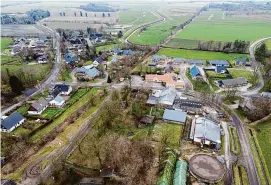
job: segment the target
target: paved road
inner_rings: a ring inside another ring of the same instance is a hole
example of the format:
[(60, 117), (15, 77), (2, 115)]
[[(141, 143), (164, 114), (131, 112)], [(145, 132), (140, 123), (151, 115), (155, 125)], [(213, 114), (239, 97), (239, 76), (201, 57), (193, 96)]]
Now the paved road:
[(233, 113), (231, 117), (236, 126), (241, 147), (243, 159), (247, 165), (247, 171), (250, 184), (251, 185), (260, 185), (260, 182), (255, 163), (250, 146), (249, 141), (246, 130), (244, 125), (240, 120), (238, 116), (234, 113)]
[(256, 61), (254, 52), (257, 47), (258, 46), (263, 42), (266, 40), (271, 39), (271, 37), (267, 37), (256, 41), (252, 44), (251, 45), (249, 49), (251, 59), (252, 63), (252, 66), (257, 69), (258, 69), (257, 72), (258, 77), (259, 81), (258, 85), (253, 90), (242, 93), (242, 95), (247, 96), (258, 94), (259, 91), (263, 88), (264, 84), (264, 82), (260, 69), (259, 70), (260, 63)]
[(30, 100), (31, 97), (39, 93), (44, 89), (50, 86), (59, 79), (58, 78), (59, 71), (61, 67), (61, 61), (60, 42), (60, 36), (58, 33), (51, 29), (46, 27), (40, 23), (38, 21), (37, 26), (42, 30), (49, 32), (53, 35), (55, 39), (56, 51), (56, 60), (50, 75), (48, 76), (46, 80), (43, 81), (39, 84), (36, 86), (38, 87), (36, 91), (32, 94), (30, 96), (24, 97), (18, 103), (14, 104), (11, 106), (2, 110), (1, 111), (1, 116), (21, 105), (22, 105), (23, 102)]

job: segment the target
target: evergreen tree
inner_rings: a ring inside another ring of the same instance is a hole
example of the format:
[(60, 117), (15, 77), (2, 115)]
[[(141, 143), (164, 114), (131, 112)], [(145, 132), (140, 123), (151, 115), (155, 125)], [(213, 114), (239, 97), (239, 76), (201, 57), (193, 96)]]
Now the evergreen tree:
[(108, 75), (107, 82), (107, 83), (111, 83), (112, 81), (110, 77), (110, 75)]
[(17, 77), (13, 75), (14, 76), (10, 76), (9, 79), (9, 83), (13, 93), (15, 93), (17, 95), (21, 94), (21, 92), (25, 89), (21, 81)]
[(105, 17), (105, 13), (103, 13), (102, 16)]

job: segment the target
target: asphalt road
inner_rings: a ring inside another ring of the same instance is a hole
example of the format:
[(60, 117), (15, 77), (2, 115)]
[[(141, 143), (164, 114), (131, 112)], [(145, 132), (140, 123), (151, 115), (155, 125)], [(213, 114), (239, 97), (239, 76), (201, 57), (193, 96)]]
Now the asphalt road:
[(249, 140), (247, 134), (246, 130), (243, 124), (240, 120), (238, 116), (236, 114), (232, 114), (232, 119), (235, 124), (237, 130), (240, 143), (241, 147), (242, 155), (244, 160), (247, 165), (246, 168), (250, 184), (251, 185), (260, 185), (260, 182), (255, 163), (252, 152), (250, 148)]
[(245, 96), (249, 96), (253, 95), (258, 94), (259, 91), (263, 88), (264, 84), (264, 82), (263, 77), (259, 68), (260, 64), (261, 65), (260, 63), (256, 61), (254, 52), (257, 47), (258, 46), (263, 42), (266, 40), (271, 39), (271, 37), (267, 37), (256, 41), (252, 44), (251, 45), (249, 49), (251, 61), (252, 61), (252, 66), (257, 69), (258, 69), (257, 72), (258, 77), (259, 81), (258, 85), (253, 90), (245, 92), (244, 92), (241, 94)]

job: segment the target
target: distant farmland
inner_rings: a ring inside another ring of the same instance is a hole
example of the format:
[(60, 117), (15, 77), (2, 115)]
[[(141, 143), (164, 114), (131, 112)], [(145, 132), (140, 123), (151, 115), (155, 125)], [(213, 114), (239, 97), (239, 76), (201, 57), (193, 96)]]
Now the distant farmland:
[(216, 52), (200, 51), (192, 50), (176, 49), (162, 48), (164, 49), (160, 49), (157, 54), (160, 55), (165, 55), (171, 57), (179, 57), (189, 59), (209, 60), (229, 60), (229, 61), (234, 59), (234, 57), (240, 58), (244, 58), (247, 56), (244, 54), (235, 54), (237, 53), (226, 54), (222, 52)]
[(161, 40), (165, 39), (171, 32), (175, 30), (177, 26), (186, 21), (189, 18), (186, 16), (182, 16), (184, 17), (179, 17), (178, 21), (174, 20), (168, 20), (165, 22), (160, 23), (147, 28), (143, 31), (141, 32), (139, 31), (135, 33), (131, 36), (129, 40), (134, 43), (139, 44), (150, 45), (154, 45), (158, 44)]
[(182, 31), (176, 35), (176, 38), (184, 39), (199, 40), (203, 40), (226, 41), (233, 41), (237, 39), (241, 40), (250, 41), (256, 40), (266, 36), (270, 36), (271, 30), (271, 20), (263, 20), (234, 16), (223, 16), (223, 11), (217, 10), (211, 10), (202, 13), (195, 21), (190, 24)]

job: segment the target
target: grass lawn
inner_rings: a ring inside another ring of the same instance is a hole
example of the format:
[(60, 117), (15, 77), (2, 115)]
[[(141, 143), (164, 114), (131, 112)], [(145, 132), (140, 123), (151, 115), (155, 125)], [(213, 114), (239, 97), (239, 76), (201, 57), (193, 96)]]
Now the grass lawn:
[(268, 50), (271, 51), (271, 39), (269, 39), (265, 41), (265, 43), (267, 47)]
[(46, 119), (50, 119), (54, 118), (57, 114), (57, 113), (61, 111), (61, 109), (53, 108), (48, 108), (42, 113), (41, 117)]
[(23, 105), (16, 110), (18, 112), (22, 115), (26, 115), (29, 108), (30, 108), (30, 104), (25, 104)]
[(181, 19), (178, 21), (173, 20), (164, 22), (159, 24), (156, 24), (152, 26), (145, 28), (147, 29), (141, 32), (139, 31), (134, 33), (129, 39), (132, 42), (138, 44), (151, 45), (155, 45), (159, 43), (162, 40), (166, 38), (170, 35), (171, 32), (175, 30), (178, 25), (187, 20), (187, 17), (183, 17), (183, 19)]
[(20, 64), (13, 63), (10, 65), (6, 64), (1, 66), (1, 73), (6, 72), (6, 69), (8, 69), (10, 73), (11, 74), (15, 73), (20, 69), (22, 69), (25, 73), (30, 74), (32, 74), (35, 80), (40, 81), (45, 78), (47, 74), (48, 74), (50, 70), (47, 64), (38, 64), (34, 65)]
[(178, 124), (166, 123), (160, 123), (156, 124), (153, 130), (153, 138), (155, 138), (155, 140), (160, 141), (164, 135), (168, 137), (167, 141), (168, 143), (168, 147), (170, 147), (174, 148), (179, 149), (180, 145), (180, 139), (182, 134), (183, 128), (183, 126)]
[(64, 80), (61, 74), (59, 76), (59, 80), (62, 81), (72, 82), (72, 78), (71, 78), (70, 74), (72, 70), (70, 69), (65, 68), (64, 75)]
[(234, 153), (235, 154), (239, 154), (240, 152), (240, 142), (238, 136), (237, 131), (235, 127), (229, 127), (230, 141), (230, 151)]
[(193, 49), (197, 49), (198, 47), (199, 41), (197, 40), (182, 39), (178, 38), (172, 38), (166, 45), (166, 46), (174, 48), (180, 48)]
[(31, 99), (36, 100), (37, 100), (42, 97), (44, 98), (48, 97), (48, 96), (50, 93), (51, 92), (47, 90), (42, 93), (37, 94), (32, 97)]
[(107, 44), (109, 45), (104, 45), (96, 47), (96, 52), (98, 53), (100, 51), (107, 51), (112, 49), (118, 47), (118, 44)]
[(189, 71), (190, 70), (186, 70), (186, 76), (190, 81), (193, 85), (194, 90), (200, 92), (206, 93), (210, 91), (210, 88), (208, 84), (206, 84), (208, 83), (202, 80), (193, 80)]
[(232, 53), (228, 54), (221, 52), (215, 52), (201, 51), (191, 50), (177, 49), (163, 48), (159, 50), (157, 54), (160, 55), (165, 55), (171, 57), (179, 57), (189, 59), (209, 60), (231, 60), (235, 58), (233, 57), (242, 58), (247, 56), (244, 54), (240, 54)]
[(271, 171), (270, 167), (271, 163), (271, 126), (271, 118), (269, 118), (269, 119), (263, 122), (259, 123), (255, 126), (254, 127), (256, 131), (253, 133), (256, 133), (256, 137), (258, 145), (260, 149), (260, 153), (261, 153), (265, 162), (267, 169), (268, 169), (269, 177), (271, 177)]
[(43, 129), (39, 131), (34, 135), (30, 137), (30, 141), (35, 142), (37, 142), (40, 138), (46, 134), (47, 134), (51, 131), (66, 119), (66, 117), (67, 117), (76, 110), (83, 106), (92, 95), (93, 97), (93, 94), (96, 94), (97, 90), (98, 89), (94, 88), (93, 89), (84, 95), (80, 100), (75, 103), (70, 107), (66, 110), (65, 110), (63, 114), (62, 114), (55, 120), (53, 122)]
[[(240, 16), (223, 16), (223, 11), (216, 9), (211, 10), (202, 12), (202, 13), (195, 21), (190, 24), (182, 31), (177, 34), (176, 38), (188, 39), (197, 40), (202, 40), (225, 41), (233, 41), (237, 39), (239, 40), (252, 41), (261, 38), (270, 36), (271, 30), (271, 22), (266, 18), (261, 19), (248, 15), (242, 17)], [(213, 16), (209, 21), (208, 19), (212, 14)]]
[(251, 84), (251, 77), (253, 76), (253, 72), (251, 71), (246, 70), (232, 69), (228, 69), (229, 74), (233, 77), (231, 78), (237, 78), (242, 77), (246, 78)]
[(90, 61), (88, 61), (84, 63), (84, 67), (86, 65), (90, 65), (94, 62)]
[(5, 37), (1, 37), (1, 44), (0, 49), (1, 51), (6, 48), (7, 48), (8, 45), (12, 42), (12, 38)]

